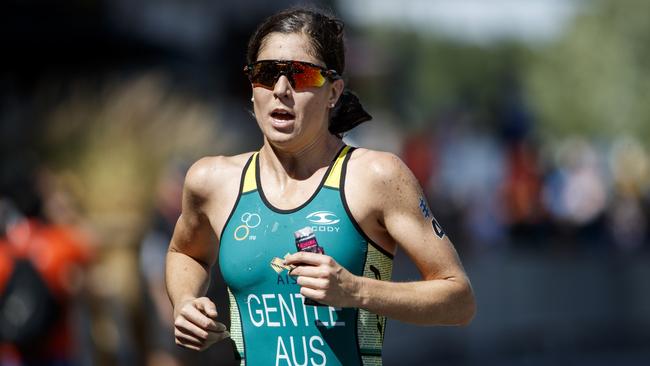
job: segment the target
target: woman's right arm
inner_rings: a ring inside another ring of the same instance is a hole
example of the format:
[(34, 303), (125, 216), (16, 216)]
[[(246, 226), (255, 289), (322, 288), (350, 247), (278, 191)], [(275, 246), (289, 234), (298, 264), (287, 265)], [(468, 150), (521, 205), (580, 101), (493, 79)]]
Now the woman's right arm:
[(174, 311), (174, 323), (176, 344), (195, 350), (204, 350), (212, 344), (229, 336), (224, 325), (216, 321), (217, 313), (215, 304), (205, 296), (210, 278), (210, 268), (214, 263), (217, 255), (213, 240), (214, 235), (206, 211), (214, 197), (213, 185), (209, 184), (211, 171), (214, 164), (213, 158), (204, 158), (195, 163), (188, 171), (183, 188), (182, 211), (175, 227), (166, 258), (166, 286)]

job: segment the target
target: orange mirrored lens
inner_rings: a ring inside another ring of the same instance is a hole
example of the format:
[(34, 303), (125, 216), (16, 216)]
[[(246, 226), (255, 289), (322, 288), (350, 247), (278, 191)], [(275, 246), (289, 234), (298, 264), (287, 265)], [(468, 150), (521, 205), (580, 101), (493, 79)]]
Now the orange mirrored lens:
[(302, 90), (313, 87), (321, 87), (325, 82), (325, 78), (321, 73), (321, 69), (312, 66), (296, 63), (293, 65), (293, 69), (297, 72), (294, 72), (293, 77), (294, 83), (293, 87), (298, 90)]
[(285, 75), (294, 89), (299, 91), (314, 87), (320, 87), (325, 84), (326, 79), (322, 73), (323, 69), (317, 66), (305, 62), (295, 61), (262, 60), (255, 63), (249, 66), (245, 69), (251, 82), (254, 87), (262, 87), (268, 89), (273, 89), (280, 76)]

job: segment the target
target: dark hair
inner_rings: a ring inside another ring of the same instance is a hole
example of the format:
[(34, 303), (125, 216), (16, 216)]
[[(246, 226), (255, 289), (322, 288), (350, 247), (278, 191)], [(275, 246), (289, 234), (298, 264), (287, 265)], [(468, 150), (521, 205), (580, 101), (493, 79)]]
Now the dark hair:
[[(299, 7), (283, 11), (269, 17), (260, 24), (249, 40), (247, 54), (247, 62), (251, 63), (256, 61), (260, 50), (266, 37), (271, 33), (302, 33), (308, 36), (312, 47), (309, 51), (312, 55), (325, 63), (326, 68), (335, 70), (339, 75), (343, 75), (345, 67), (345, 52), (343, 32), (344, 23), (332, 15), (328, 14), (321, 10)], [(330, 116), (329, 127), (330, 133), (340, 136), (354, 127), (373, 118), (362, 107), (357, 96), (346, 88), (340, 97)]]

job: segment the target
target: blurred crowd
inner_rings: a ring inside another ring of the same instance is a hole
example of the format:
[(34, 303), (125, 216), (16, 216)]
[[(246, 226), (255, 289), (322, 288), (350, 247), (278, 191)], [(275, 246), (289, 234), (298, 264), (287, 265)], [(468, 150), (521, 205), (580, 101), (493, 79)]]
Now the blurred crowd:
[(650, 156), (640, 141), (633, 136), (618, 136), (609, 141), (601, 143), (578, 136), (568, 137), (545, 144), (530, 138), (509, 138), (506, 133), (481, 133), (464, 125), (462, 113), (453, 113), (443, 118), (444, 123), (429, 131), (423, 131), (406, 139), (403, 150), (403, 157), (423, 186), (434, 210), (449, 232), (455, 234), (454, 242), (469, 254), (525, 249), (535, 250), (539, 254), (594, 255), (635, 254), (648, 249), (648, 227), (650, 223)]
[[(164, 287), (164, 260), (173, 227), (180, 213), (182, 182), (189, 163), (213, 144), (223, 151), (228, 149), (227, 133), (216, 134), (219, 124), (215, 122), (212, 109), (198, 98), (190, 100), (190, 94), (173, 91), (164, 77), (156, 73), (143, 73), (117, 81), (113, 79), (98, 90), (85, 84), (74, 87), (66, 97), (41, 110), (42, 127), (32, 134), (32, 145), (19, 144), (25, 134), (20, 124), (6, 123), (2, 149), (0, 208), (0, 365), (172, 365), (205, 363), (214, 358), (214, 351), (201, 354), (182, 350), (173, 343), (171, 307)], [(19, 109), (23, 114), (36, 102), (30, 100)], [(22, 169), (11, 171), (15, 165)]]

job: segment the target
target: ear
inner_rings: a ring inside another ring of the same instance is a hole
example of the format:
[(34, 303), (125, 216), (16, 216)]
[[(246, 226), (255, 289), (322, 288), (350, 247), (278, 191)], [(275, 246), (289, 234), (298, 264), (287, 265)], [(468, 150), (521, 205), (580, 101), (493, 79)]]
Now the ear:
[(331, 105), (336, 105), (337, 102), (339, 98), (343, 92), (345, 84), (343, 80), (342, 79), (338, 79), (331, 82), (330, 93), (330, 95), (328, 101), (328, 105), (333, 106)]

